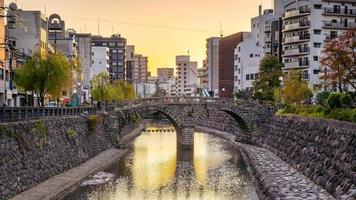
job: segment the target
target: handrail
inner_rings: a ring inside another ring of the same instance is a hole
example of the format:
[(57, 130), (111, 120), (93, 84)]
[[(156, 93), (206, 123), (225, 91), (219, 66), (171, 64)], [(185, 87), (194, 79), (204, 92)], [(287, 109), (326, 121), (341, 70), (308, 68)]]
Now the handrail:
[(73, 116), (80, 115), (85, 113), (90, 114), (95, 114), (96, 112), (96, 108), (94, 107), (73, 107), (69, 108), (65, 107), (0, 107), (0, 122), (6, 122), (19, 121), (32, 119), (36, 119), (46, 117), (69, 116)]

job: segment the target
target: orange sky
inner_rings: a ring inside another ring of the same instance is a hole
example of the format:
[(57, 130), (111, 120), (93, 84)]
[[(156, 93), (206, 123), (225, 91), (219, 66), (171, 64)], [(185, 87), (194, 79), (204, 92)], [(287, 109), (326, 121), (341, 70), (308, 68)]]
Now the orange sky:
[[(104, 36), (109, 36), (113, 33), (119, 33), (128, 39), (128, 44), (134, 44), (136, 47), (136, 52), (145, 55), (149, 57), (149, 68), (155, 76), (157, 67), (168, 66), (174, 67), (175, 63), (175, 56), (179, 54), (187, 54), (188, 49), (193, 60), (198, 61), (200, 67), (205, 55), (205, 42), (206, 38), (214, 36), (219, 36), (219, 23), (221, 22), (224, 35), (228, 35), (237, 32), (250, 30), (250, 18), (258, 15), (258, 5), (262, 4), (264, 9), (271, 7), (271, 0), (99, 0), (17, 0), (18, 7), (28, 10), (40, 10), (44, 11), (46, 6), (47, 15), (54, 13), (59, 13), (66, 22), (66, 28), (75, 28), (77, 32), (90, 32), (94, 34), (98, 34), (98, 17), (100, 20), (100, 34)], [(7, 4), (12, 1), (4, 0)], [(188, 30), (181, 30), (176, 28), (182, 28)]]

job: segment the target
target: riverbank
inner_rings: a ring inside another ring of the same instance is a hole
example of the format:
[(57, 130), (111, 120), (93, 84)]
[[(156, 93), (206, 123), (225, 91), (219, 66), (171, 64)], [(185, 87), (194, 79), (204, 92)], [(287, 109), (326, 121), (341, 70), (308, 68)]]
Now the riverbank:
[[(28, 200), (49, 199), (53, 200), (57, 199), (61, 199), (75, 190), (80, 187), (80, 183), (84, 181), (84, 180), (100, 171), (105, 169), (110, 166), (114, 163), (123, 158), (129, 153), (129, 149), (123, 149), (111, 148), (90, 159), (77, 167), (68, 170), (49, 179), (17, 195), (9, 200)], [(130, 133), (125, 135), (120, 143), (121, 144), (126, 147), (124, 142), (131, 143), (140, 133), (145, 127), (145, 124), (141, 124)]]
[(196, 126), (197, 130), (212, 134), (224, 139), (237, 147), (241, 150), (242, 154), (252, 176), (258, 195), (260, 199), (291, 199), (295, 200), (314, 199), (333, 200), (335, 198), (298, 171), (282, 160), (276, 155), (267, 149), (240, 143), (234, 141), (235, 137), (229, 133), (213, 129), (200, 126)]

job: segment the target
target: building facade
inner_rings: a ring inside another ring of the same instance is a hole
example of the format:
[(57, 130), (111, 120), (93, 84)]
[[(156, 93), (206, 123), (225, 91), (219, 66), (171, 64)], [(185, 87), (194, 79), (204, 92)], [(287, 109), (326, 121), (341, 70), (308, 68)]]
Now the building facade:
[(147, 82), (148, 74), (148, 57), (146, 57), (140, 54), (135, 54), (137, 55), (134, 55), (133, 63), (132, 76), (133, 79), (131, 80), (134, 82), (141, 83), (145, 83)]
[(92, 46), (96, 46), (107, 47), (109, 48), (109, 71), (110, 79), (113, 80), (125, 80), (126, 78), (126, 70), (125, 72), (126, 64), (126, 39), (118, 35), (115, 34), (110, 37), (94, 36), (92, 36)]
[(130, 83), (132, 83), (133, 79), (133, 73), (134, 63), (135, 47), (134, 45), (127, 45), (126, 50), (126, 80)]
[(173, 79), (174, 75), (174, 68), (165, 67), (163, 68), (157, 68), (157, 77), (159, 82), (161, 83), (166, 82), (172, 79)]
[(176, 91), (176, 95), (179, 96), (195, 96), (197, 91), (198, 82), (197, 71), (197, 62), (194, 62), (190, 61), (190, 56), (184, 55), (180, 55), (182, 56), (176, 56), (176, 66), (177, 80), (176, 84), (177, 86)]
[(235, 65), (234, 72), (234, 92), (245, 90), (250, 91), (252, 90), (254, 80), (258, 78), (259, 68), (260, 62), (265, 55), (271, 55), (271, 23), (274, 17), (273, 10), (269, 9), (262, 11), (262, 6), (259, 6), (259, 15), (251, 19), (251, 33), (243, 33), (243, 41), (240, 42), (235, 49), (235, 54), (234, 61)]
[(243, 41), (244, 32), (240, 32), (235, 34), (221, 38), (219, 42), (219, 97), (229, 98), (233, 98), (234, 88), (234, 57), (235, 49), (239, 43)]
[(101, 73), (108, 73), (109, 71), (109, 48), (107, 47), (92, 46), (92, 62), (93, 72), (93, 76), (95, 76)]
[(309, 83), (309, 87), (314, 91), (318, 91), (322, 89), (320, 80), (321, 70), (321, 66), (319, 61), (321, 51), (325, 43), (326, 42), (341, 35), (344, 32), (356, 28), (356, 1), (344, 0), (337, 1), (332, 0), (328, 1), (324, 0), (300, 1), (284, 1), (282, 18), (283, 25), (282, 29), (283, 41), (282, 45), (283, 55), (284, 71), (289, 72), (297, 70), (301, 72), (303, 79)]
[(205, 62), (207, 70), (208, 76), (208, 90), (212, 95), (213, 96), (218, 96), (219, 92), (219, 45), (220, 37), (211, 37), (206, 40), (206, 57)]

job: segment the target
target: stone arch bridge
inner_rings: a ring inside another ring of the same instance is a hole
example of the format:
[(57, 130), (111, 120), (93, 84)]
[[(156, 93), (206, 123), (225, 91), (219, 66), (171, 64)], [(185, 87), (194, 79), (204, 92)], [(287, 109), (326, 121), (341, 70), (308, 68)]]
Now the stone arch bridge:
[(222, 111), (233, 117), (241, 130), (241, 142), (251, 143), (253, 137), (258, 134), (259, 124), (265, 121), (266, 118), (273, 115), (273, 111), (268, 107), (263, 106), (255, 102), (240, 100), (235, 100), (220, 98), (188, 97), (164, 97), (160, 98), (148, 98), (126, 101), (114, 106), (112, 106), (107, 109), (110, 115), (114, 116), (118, 114), (136, 113), (141, 116), (156, 113), (160, 113), (166, 116), (173, 124), (177, 133), (177, 142), (179, 147), (183, 149), (191, 149), (194, 144), (194, 129), (196, 120), (200, 117), (209, 116), (209, 113), (216, 111)]

